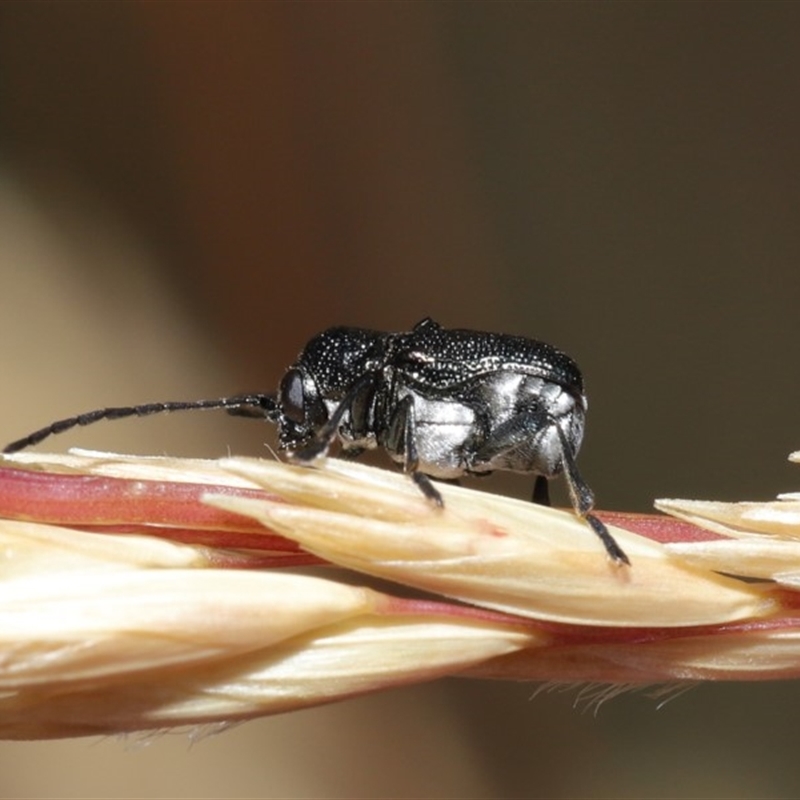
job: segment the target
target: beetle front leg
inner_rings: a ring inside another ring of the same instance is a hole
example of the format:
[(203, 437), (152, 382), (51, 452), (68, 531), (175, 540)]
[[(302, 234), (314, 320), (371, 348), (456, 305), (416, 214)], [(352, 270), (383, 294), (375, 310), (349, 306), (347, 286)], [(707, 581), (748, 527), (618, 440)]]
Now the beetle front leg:
[(310, 462), (327, 453), (338, 433), (341, 422), (347, 412), (352, 410), (353, 405), (362, 393), (374, 384), (375, 378), (373, 374), (369, 373), (357, 381), (345, 395), (331, 416), (319, 430), (312, 441), (291, 455), (292, 460), (303, 462)]
[(390, 422), (387, 449), (391, 452), (397, 452), (401, 437), (403, 446), (404, 470), (416, 484), (425, 496), (429, 500), (439, 507), (444, 507), (443, 498), (428, 476), (418, 470), (419, 460), (416, 444), (416, 422), (414, 414), (414, 404), (412, 395), (406, 395), (397, 405)]

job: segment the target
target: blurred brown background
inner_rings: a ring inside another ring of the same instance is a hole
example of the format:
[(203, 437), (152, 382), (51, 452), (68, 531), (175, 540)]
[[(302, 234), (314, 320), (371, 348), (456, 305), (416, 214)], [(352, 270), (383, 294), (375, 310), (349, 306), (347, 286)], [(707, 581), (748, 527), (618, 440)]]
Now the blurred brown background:
[[(54, 419), (94, 407), (273, 388), (307, 337), (339, 322), (400, 331), (428, 314), (447, 325), (508, 331), (545, 339), (573, 354), (585, 370), (591, 401), (589, 432), (580, 462), (603, 507), (648, 510), (655, 496), (763, 499), (800, 486), (800, 471), (784, 458), (800, 446), (797, 306), (800, 299), (800, 5), (791, 3), (445, 3), (3, 2), (0, 15), (0, 437), (5, 442)], [(148, 740), (145, 748), (114, 740), (0, 744), (0, 795), (83, 797), (792, 797), (800, 788), (793, 726), (797, 684), (702, 686), (661, 708), (641, 696), (618, 697), (594, 716), (572, 709), (573, 694), (530, 697), (533, 687), (452, 680), (252, 723), (191, 746), (184, 735)], [(97, 426), (51, 443), (190, 455), (263, 454), (274, 439), (267, 425), (202, 414)], [(489, 489), (527, 494), (529, 481), (491, 479)]]

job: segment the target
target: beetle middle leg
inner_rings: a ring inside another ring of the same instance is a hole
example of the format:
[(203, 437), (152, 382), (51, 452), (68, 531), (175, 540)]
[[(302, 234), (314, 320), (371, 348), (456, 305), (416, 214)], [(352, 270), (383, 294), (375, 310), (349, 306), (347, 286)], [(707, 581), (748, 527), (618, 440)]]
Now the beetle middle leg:
[(414, 398), (410, 395), (406, 395), (398, 404), (393, 414), (389, 428), (387, 446), (390, 451), (396, 452), (400, 451), (398, 445), (402, 439), (402, 448), (404, 460), (404, 472), (409, 475), (425, 496), (429, 500), (439, 507), (444, 507), (444, 502), (442, 496), (428, 476), (418, 470), (419, 458), (416, 443), (416, 422), (414, 412)]

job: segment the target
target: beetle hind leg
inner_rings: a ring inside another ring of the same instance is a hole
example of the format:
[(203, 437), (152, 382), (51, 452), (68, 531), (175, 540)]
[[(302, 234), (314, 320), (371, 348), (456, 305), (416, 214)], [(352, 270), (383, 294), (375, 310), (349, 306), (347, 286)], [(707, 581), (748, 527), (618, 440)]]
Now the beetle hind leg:
[(613, 561), (618, 564), (624, 564), (630, 566), (630, 560), (600, 519), (593, 514), (588, 513), (583, 516), (602, 542), (608, 554)]
[(567, 442), (562, 430), (556, 425), (556, 429), (561, 443), (563, 470), (574, 509), (576, 513), (587, 521), (604, 546), (609, 557), (616, 563), (630, 565), (630, 560), (600, 519), (591, 513), (594, 506), (594, 495), (578, 471), (573, 452)]

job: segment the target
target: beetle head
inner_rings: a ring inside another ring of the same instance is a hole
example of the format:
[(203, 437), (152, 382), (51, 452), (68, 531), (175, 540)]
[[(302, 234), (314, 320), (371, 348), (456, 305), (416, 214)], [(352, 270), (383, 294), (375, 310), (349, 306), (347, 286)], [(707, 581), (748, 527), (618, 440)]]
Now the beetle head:
[(316, 432), (328, 419), (327, 410), (313, 377), (301, 366), (294, 366), (287, 371), (280, 384), (278, 395), (280, 415), (278, 420), (280, 447), (290, 449), (298, 449), (310, 442)]

